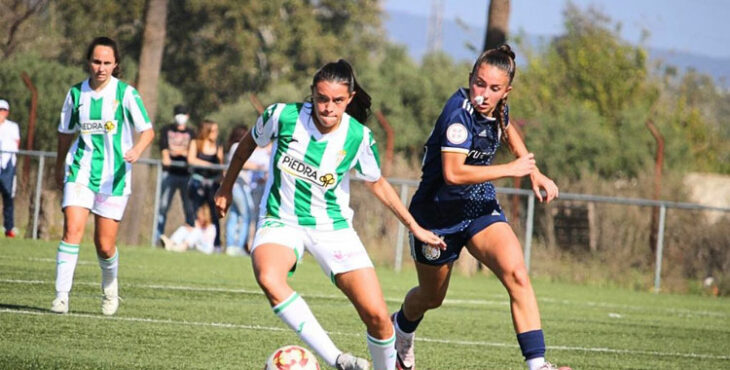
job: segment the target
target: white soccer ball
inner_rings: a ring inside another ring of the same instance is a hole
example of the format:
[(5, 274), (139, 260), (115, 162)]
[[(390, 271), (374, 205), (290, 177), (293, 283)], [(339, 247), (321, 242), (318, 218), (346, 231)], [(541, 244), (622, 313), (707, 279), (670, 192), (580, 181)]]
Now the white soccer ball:
[(316, 358), (310, 351), (302, 347), (295, 345), (287, 345), (274, 351), (267, 361), (264, 370), (319, 370), (320, 367)]

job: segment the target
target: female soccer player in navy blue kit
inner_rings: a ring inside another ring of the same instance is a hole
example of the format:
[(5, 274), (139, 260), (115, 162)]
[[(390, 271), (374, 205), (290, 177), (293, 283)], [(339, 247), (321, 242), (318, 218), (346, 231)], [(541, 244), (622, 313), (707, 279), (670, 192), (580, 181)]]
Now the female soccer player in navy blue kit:
[[(408, 292), (401, 308), (394, 316), (399, 368), (412, 369), (415, 364), (413, 342), (415, 330), (426, 311), (439, 307), (445, 298), (453, 265), (463, 247), (496, 274), (509, 293), (513, 323), (521, 349), (529, 369), (559, 369), (544, 360), (545, 347), (537, 301), (527, 273), (520, 244), (508, 223), (496, 198), (495, 188), (490, 181), (498, 178), (530, 176), (534, 193), (540, 201), (549, 202), (558, 196), (558, 186), (536, 168), (534, 155), (528, 151), (514, 127), (509, 124), (509, 112), (507, 101), (516, 67), (513, 53), (508, 44), (483, 52), (476, 61), (469, 76), (469, 89), (459, 89), (449, 98), (426, 144), (420, 185), (412, 199), (410, 210), (419, 224), (442, 237), (447, 245), (443, 250), (411, 238), (411, 251), (416, 262), (419, 284)], [(505, 142), (518, 159), (505, 164), (491, 164), (501, 140)], [(541, 190), (547, 194), (543, 198)]]

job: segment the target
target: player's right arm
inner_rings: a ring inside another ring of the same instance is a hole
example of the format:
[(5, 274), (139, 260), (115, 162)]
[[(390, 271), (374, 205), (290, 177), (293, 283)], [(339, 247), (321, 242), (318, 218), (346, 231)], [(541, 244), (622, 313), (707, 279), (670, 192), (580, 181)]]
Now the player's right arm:
[(489, 181), (505, 177), (521, 177), (529, 174), (533, 172), (535, 168), (535, 162), (533, 153), (529, 153), (506, 164), (482, 166), (465, 164), (466, 154), (454, 152), (442, 151), (441, 155), (442, 159), (442, 169), (445, 182), (449, 185), (462, 185), (483, 183)]
[(221, 217), (225, 216), (231, 203), (232, 193), (232, 188), (240, 171), (257, 146), (266, 146), (278, 132), (278, 121), (275, 117), (274, 111), (278, 108), (276, 104), (267, 108), (262, 115), (258, 119), (253, 129), (248, 132), (241, 140), (232, 157), (220, 187), (213, 198), (218, 212)]
[(78, 117), (78, 112), (74, 106), (74, 101), (71, 89), (67, 94), (62, 109), (58, 129), (57, 152), (55, 167), (55, 177), (57, 188), (63, 190), (65, 175), (65, 158), (71, 145), (79, 126)]
[(459, 185), (478, 184), (504, 177), (520, 177), (530, 174), (535, 168), (535, 161), (532, 153), (528, 153), (507, 164), (489, 165), (471, 165), (465, 163), (472, 145), (472, 135), (468, 127), (472, 119), (470, 114), (466, 110), (461, 109), (448, 118), (440, 139), (443, 180), (449, 185)]

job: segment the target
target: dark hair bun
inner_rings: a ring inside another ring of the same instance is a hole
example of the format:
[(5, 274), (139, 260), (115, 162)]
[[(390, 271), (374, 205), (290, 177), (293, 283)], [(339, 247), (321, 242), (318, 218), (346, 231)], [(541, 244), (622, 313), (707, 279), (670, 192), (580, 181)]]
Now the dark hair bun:
[(511, 48), (508, 44), (501, 44), (497, 49), (497, 50), (506, 54), (512, 59), (514, 60), (516, 56), (515, 55)]

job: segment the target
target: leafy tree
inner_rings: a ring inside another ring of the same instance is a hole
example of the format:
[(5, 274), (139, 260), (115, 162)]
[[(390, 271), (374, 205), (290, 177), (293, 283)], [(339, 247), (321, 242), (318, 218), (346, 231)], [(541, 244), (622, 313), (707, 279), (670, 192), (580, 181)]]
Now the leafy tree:
[(11, 113), (9, 118), (19, 123), (22, 137), (24, 139), (27, 132), (31, 95), (21, 79), (21, 72), (27, 73), (38, 91), (37, 121), (34, 138), (34, 150), (55, 150), (60, 111), (66, 93), (71, 85), (70, 81), (79, 81), (83, 78), (84, 74), (80, 68), (66, 66), (60, 63), (39, 58), (37, 54), (17, 54), (0, 64), (0, 95), (9, 101), (11, 105)]

